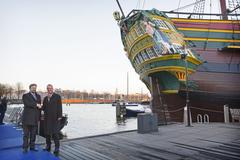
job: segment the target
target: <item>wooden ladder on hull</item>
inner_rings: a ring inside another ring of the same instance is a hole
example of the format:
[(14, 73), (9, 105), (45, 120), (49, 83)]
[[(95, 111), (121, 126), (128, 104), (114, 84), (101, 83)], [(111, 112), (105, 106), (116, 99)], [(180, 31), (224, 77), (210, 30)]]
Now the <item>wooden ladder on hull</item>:
[(162, 96), (160, 91), (161, 91), (158, 79), (157, 77), (152, 76), (151, 78), (150, 76), (151, 82), (151, 87), (152, 103), (152, 109), (153, 113), (157, 113), (158, 115), (158, 123), (161, 125), (167, 125), (167, 123), (171, 121), (170, 113), (169, 113), (167, 104), (165, 104)]

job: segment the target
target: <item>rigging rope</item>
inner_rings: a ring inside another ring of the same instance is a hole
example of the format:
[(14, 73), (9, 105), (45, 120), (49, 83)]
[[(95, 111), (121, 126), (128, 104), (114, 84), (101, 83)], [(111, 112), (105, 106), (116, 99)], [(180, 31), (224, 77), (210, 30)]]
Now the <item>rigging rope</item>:
[(143, 0), (142, 4), (141, 5), (141, 0), (138, 0), (136, 5), (136, 9), (144, 9), (145, 7), (145, 0)]
[(172, 10), (171, 12), (173, 12), (181, 10), (191, 6), (199, 3), (204, 1), (206, 0), (200, 0), (197, 2), (195, 2), (184, 6), (177, 9)]
[(140, 0), (138, 0), (136, 5), (136, 9), (140, 9)]
[(179, 9), (181, 3), (181, 0), (179, 0), (177, 11), (178, 13)]
[[(234, 19), (231, 15), (232, 25), (232, 31), (233, 29), (232, 36), (232, 40), (236, 39), (235, 38), (235, 25), (239, 26), (238, 27), (239, 30), (240, 23), (238, 19), (237, 10), (234, 11), (236, 18), (236, 19), (238, 23), (235, 24), (233, 21)], [(228, 4), (229, 10), (233, 10), (235, 8), (239, 5), (239, 2), (237, 0), (233, 1), (235, 0), (230, 1), (232, 0), (228, 0)], [(233, 58), (234, 51), (233, 49), (230, 59), (229, 65), (229, 69), (230, 71), (230, 66), (232, 62)], [(235, 43), (232, 44), (235, 45)]]
[(142, 10), (143, 8), (144, 10), (145, 4), (145, 0), (143, 0)]
[[(237, 27), (238, 25), (238, 29), (240, 29), (240, 22), (238, 18), (238, 14), (237, 10), (240, 10), (240, 8), (239, 8), (234, 11), (235, 13), (236, 19), (238, 23)], [(236, 0), (235, 3), (236, 1), (236, 4), (233, 2), (235, 5), (234, 4), (232, 11), (235, 7), (236, 9), (239, 5), (240, 7), (240, 1)], [(236, 25), (236, 24), (235, 23), (235, 25)], [(233, 0), (233, 1), (234, 1), (234, 0)]]
[(225, 113), (222, 111), (220, 111), (208, 109), (195, 107), (190, 107), (190, 108), (199, 110), (211, 112), (220, 113)]
[(204, 50), (206, 50), (208, 43), (209, 36), (210, 30), (210, 26), (212, 22), (211, 23), (212, 17), (211, 18), (212, 10), (212, 0), (210, 0), (210, 20), (208, 25), (207, 38), (204, 45)]
[(169, 111), (167, 112), (172, 113), (180, 111), (184, 109), (184, 107), (174, 110)]
[[(204, 12), (205, 4), (205, 0), (196, 0), (193, 10), (193, 13), (199, 13), (198, 18), (201, 19), (204, 17), (199, 15)], [(197, 15), (192, 16), (196, 18), (197, 18)]]
[[(194, 107), (191, 106), (190, 109), (194, 109), (198, 110), (211, 112), (216, 113), (223, 113), (225, 112), (221, 111), (209, 109), (204, 108)], [(184, 109), (186, 107), (182, 107), (180, 108), (179, 108), (175, 110), (166, 110), (160, 111), (158, 112), (165, 113), (173, 113), (178, 112)]]

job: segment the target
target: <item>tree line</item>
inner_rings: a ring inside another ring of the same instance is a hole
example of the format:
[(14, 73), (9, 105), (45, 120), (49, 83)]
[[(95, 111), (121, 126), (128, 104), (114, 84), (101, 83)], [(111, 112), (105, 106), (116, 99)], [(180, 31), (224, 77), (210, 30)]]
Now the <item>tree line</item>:
[(0, 83), (0, 97), (6, 96), (7, 97), (10, 99), (18, 99), (18, 100), (22, 98), (21, 95), (27, 91), (25, 89), (24, 91), (23, 84), (20, 82), (18, 82), (14, 85), (12, 85)]
[[(98, 99), (113, 100), (113, 101), (120, 98), (120, 97), (124, 97), (128, 99), (130, 101), (134, 101), (138, 102), (144, 100), (148, 100), (149, 98), (148, 94), (138, 93), (126, 95), (119, 93), (116, 90), (115, 94), (112, 94), (108, 92), (102, 92), (100, 93), (93, 90), (92, 89), (89, 93), (85, 90), (81, 91), (77, 90), (63, 90), (60, 88), (56, 88), (55, 91), (57, 93), (60, 95), (61, 95), (62, 99), (78, 99), (85, 100)], [(12, 85), (0, 83), (0, 97), (6, 96), (8, 99), (13, 100), (20, 100), (16, 102), (20, 102), (24, 93), (25, 93), (29, 90), (24, 89), (23, 84), (20, 82), (15, 83), (17, 84)], [(42, 97), (46, 96), (46, 92), (42, 91), (38, 91), (38, 92), (41, 96)]]

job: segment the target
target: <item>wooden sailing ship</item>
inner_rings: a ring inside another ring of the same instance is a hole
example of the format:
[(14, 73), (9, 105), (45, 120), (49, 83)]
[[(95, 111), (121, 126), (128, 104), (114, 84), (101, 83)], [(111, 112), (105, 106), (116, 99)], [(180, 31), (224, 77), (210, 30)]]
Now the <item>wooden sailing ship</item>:
[[(197, 115), (208, 115), (211, 121), (223, 121), (223, 106), (227, 105), (232, 108), (240, 108), (240, 87), (239, 83), (240, 79), (240, 25), (239, 2), (234, 3), (233, 8), (227, 10), (225, 0), (220, 0), (222, 14), (188, 13), (184, 13), (172, 11), (170, 12), (161, 12), (156, 9), (148, 10), (132, 10), (126, 17), (121, 9), (122, 15), (118, 12), (114, 12), (114, 16), (121, 30), (121, 37), (126, 54), (136, 72), (139, 74), (140, 78), (147, 86), (152, 96), (152, 108), (153, 112), (158, 113), (159, 122), (165, 123), (169, 121), (183, 121), (183, 107), (188, 104), (191, 109), (191, 114), (193, 122), (197, 120)], [(205, 0), (197, 0), (195, 5), (202, 4)]]

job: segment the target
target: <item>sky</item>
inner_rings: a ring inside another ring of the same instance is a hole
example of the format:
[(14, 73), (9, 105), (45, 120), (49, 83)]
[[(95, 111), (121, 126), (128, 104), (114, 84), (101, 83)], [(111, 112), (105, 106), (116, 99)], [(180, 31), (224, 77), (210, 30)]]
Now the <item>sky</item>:
[[(56, 88), (75, 90), (81, 90), (104, 92), (104, 91), (114, 93), (117, 87), (119, 93), (126, 93), (127, 77), (127, 71), (129, 74), (129, 92), (132, 93), (149, 93), (144, 84), (139, 80), (139, 76), (134, 70), (124, 52), (120, 36), (120, 31), (112, 15), (114, 11), (119, 10), (115, 0), (0, 0), (0, 83), (6, 83), (13, 85), (20, 81), (26, 90), (30, 83), (37, 83), (40, 90), (45, 90), (47, 84), (51, 83)], [(171, 10), (177, 8), (179, 0), (145, 0), (140, 1), (136, 0), (119, 0), (125, 13), (126, 14), (135, 8), (151, 9), (154, 8), (161, 10)], [(192, 0), (183, 0), (180, 5), (192, 3)]]

